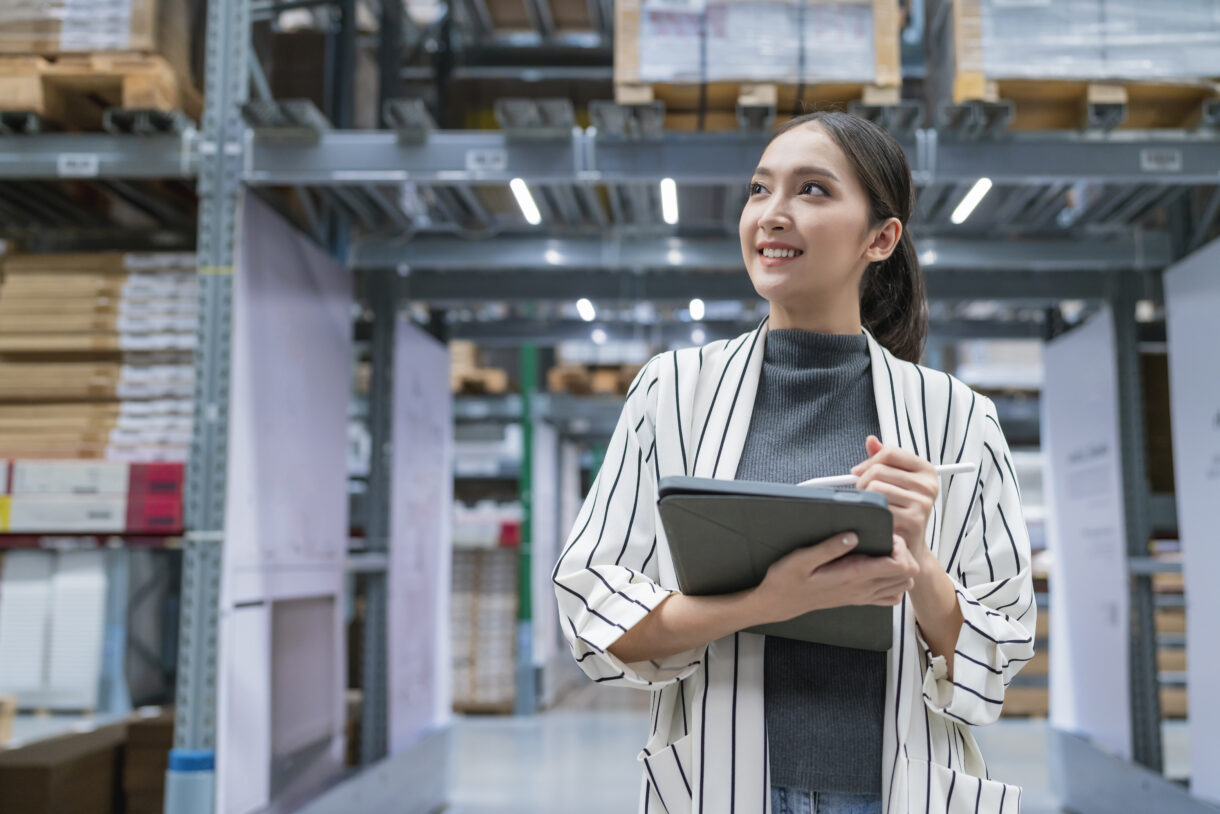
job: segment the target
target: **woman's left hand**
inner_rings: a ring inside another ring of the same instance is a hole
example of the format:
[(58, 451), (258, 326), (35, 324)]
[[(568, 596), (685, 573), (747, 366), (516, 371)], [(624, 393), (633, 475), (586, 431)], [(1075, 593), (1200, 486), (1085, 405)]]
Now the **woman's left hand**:
[(926, 529), (936, 499), (939, 493), (939, 477), (931, 463), (910, 451), (897, 446), (884, 446), (876, 436), (869, 435), (866, 440), (866, 450), (870, 457), (853, 467), (851, 473), (858, 476), (856, 489), (881, 493), (887, 498), (894, 521), (894, 532), (902, 536), (912, 554), (918, 559), (927, 552)]

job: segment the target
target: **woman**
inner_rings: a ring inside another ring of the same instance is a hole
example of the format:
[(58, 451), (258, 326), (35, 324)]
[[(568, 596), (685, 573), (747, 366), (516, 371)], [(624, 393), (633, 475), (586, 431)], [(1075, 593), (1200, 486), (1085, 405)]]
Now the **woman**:
[[(578, 664), (595, 681), (651, 691), (650, 729), (643, 751), (640, 812), (885, 814), (1019, 811), (1020, 789), (991, 780), (969, 727), (996, 721), (1010, 680), (1033, 653), (1035, 610), (1028, 541), (1016, 479), (994, 404), (951, 376), (917, 365), (928, 329), (923, 279), (906, 225), (914, 200), (910, 170), (898, 142), (866, 120), (840, 113), (816, 113), (797, 118), (775, 133), (754, 173), (739, 226), (744, 259), (755, 288), (770, 304), (770, 315), (757, 329), (734, 340), (658, 355), (645, 366), (630, 391), (603, 466), (553, 573), (562, 625)], [(859, 476), (856, 487), (886, 495), (894, 521), (893, 553), (884, 559), (850, 555), (853, 541), (843, 535), (797, 551), (774, 564), (759, 587), (731, 595), (696, 597), (680, 594), (656, 507), (658, 481), (670, 474), (793, 482), (847, 471)], [(740, 631), (824, 607), (864, 604), (893, 606), (894, 645), (887, 654), (821, 646)], [(977, 461), (975, 474), (938, 479), (932, 464)]]

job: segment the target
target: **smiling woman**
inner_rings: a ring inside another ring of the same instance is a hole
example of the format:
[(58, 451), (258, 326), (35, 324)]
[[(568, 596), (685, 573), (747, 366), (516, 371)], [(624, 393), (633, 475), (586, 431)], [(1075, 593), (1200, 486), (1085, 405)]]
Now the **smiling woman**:
[[(640, 812), (720, 814), (969, 814), (1012, 814), (1020, 809), (1020, 789), (991, 779), (969, 727), (996, 721), (1010, 681), (1033, 654), (1034, 605), (1029, 543), (1007, 445), (993, 403), (952, 376), (918, 365), (928, 326), (923, 277), (905, 224), (914, 205), (910, 172), (901, 146), (872, 122), (842, 113), (817, 113), (794, 120), (775, 133), (752, 176), (739, 227), (744, 262), (757, 293), (771, 303), (769, 319), (739, 338), (658, 355), (634, 382), (602, 466), (553, 572), (561, 623), (576, 662), (593, 681), (643, 689), (653, 694), (649, 733), (641, 753)], [(855, 555), (851, 528), (776, 561), (756, 587), (728, 595), (696, 596), (681, 593), (657, 508), (658, 483), (669, 475), (794, 483), (851, 470), (858, 488), (884, 495), (894, 523), (890, 556)], [(893, 608), (893, 648), (886, 654), (748, 633), (745, 629), (819, 609), (875, 604)], [(977, 476), (938, 479), (934, 466), (980, 460)]]
[(918, 362), (928, 329), (924, 281), (913, 244), (905, 226), (915, 203), (911, 175), (903, 149), (888, 133), (858, 117), (835, 112), (818, 112), (791, 120), (773, 135), (749, 184), (749, 197), (740, 218), (740, 236), (745, 263), (757, 292), (771, 303), (771, 328), (803, 328), (835, 333), (857, 333), (861, 324), (898, 358)]

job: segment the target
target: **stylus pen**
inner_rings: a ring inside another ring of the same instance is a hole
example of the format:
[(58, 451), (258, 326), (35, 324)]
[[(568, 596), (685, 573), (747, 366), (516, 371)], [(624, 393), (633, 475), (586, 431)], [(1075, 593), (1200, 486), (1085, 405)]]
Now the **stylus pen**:
[[(855, 484), (858, 476), (849, 474), (838, 476), (831, 476), (811, 479), (798, 484), (802, 486), (822, 486), (826, 487), (841, 486), (851, 486)], [(977, 464), (970, 462), (963, 462), (954, 464), (934, 466), (937, 473), (941, 477), (957, 474), (967, 474), (976, 470)]]

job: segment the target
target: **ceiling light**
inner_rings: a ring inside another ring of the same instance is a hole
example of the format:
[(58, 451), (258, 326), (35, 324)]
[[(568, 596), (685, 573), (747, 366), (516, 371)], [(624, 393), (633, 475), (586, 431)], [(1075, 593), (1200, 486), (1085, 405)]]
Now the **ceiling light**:
[(952, 213), (951, 222), (956, 225), (962, 224), (971, 214), (992, 187), (992, 181), (985, 177), (978, 180)]
[(667, 224), (673, 225), (679, 222), (677, 191), (675, 181), (671, 178), (661, 179), (660, 188), (663, 218)]
[(514, 178), (510, 183), (510, 187), (527, 222), (531, 225), (539, 225), (542, 219), (538, 208), (524, 180), (520, 178)]
[(690, 301), (689, 307), (691, 319), (697, 322), (703, 320), (705, 313), (705, 304), (700, 298), (695, 298)]
[(588, 322), (592, 322), (596, 317), (596, 310), (592, 302), (586, 298), (582, 298), (576, 302), (577, 310), (582, 320)]
[(591, 337), (593, 342), (598, 345), (604, 345), (607, 340), (607, 334), (603, 329), (597, 328), (592, 331)]

